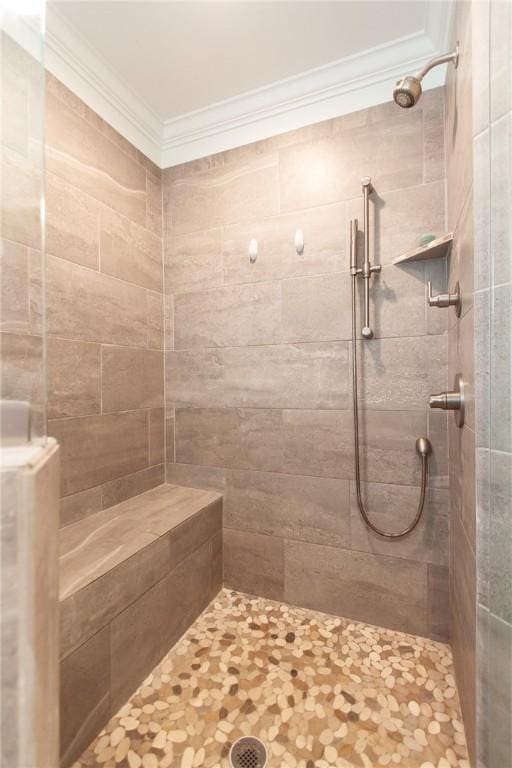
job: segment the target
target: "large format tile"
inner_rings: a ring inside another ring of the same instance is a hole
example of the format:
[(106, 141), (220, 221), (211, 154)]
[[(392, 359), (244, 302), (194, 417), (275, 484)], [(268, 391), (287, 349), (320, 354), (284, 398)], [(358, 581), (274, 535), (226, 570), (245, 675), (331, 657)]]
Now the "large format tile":
[(282, 600), (284, 596), (284, 558), (283, 553), (284, 543), (281, 538), (258, 534), (253, 532), (234, 530), (227, 527), (223, 530), (224, 564), (224, 582), (227, 587), (278, 600)]
[(185, 175), (180, 178), (173, 168), (164, 173), (164, 211), (167, 221), (172, 221), (172, 230), (175, 235), (198, 230), (209, 229), (221, 225), (256, 219), (276, 214), (278, 210), (277, 153), (268, 153), (247, 159), (244, 163), (229, 163)]
[(191, 409), (176, 408), (176, 460), (181, 463), (211, 466), (278, 471), (283, 465), (282, 426), (282, 416), (280, 410), (255, 409), (199, 408)]
[(60, 259), (49, 256), (47, 261), (48, 289), (48, 334), (78, 340), (118, 344), (129, 344), (146, 347), (148, 337), (147, 304), (146, 291), (142, 288)]
[(460, 520), (458, 512), (454, 511), (451, 515), (450, 538), (450, 609), (451, 615), (450, 634), (454, 657), (454, 663), (468, 743), (472, 749), (475, 737), (476, 681), (476, 569), (475, 556)]
[(164, 398), (164, 361), (163, 352), (155, 350), (127, 347), (110, 346), (102, 345), (101, 350), (102, 374), (101, 381), (102, 409), (103, 413), (131, 410), (143, 408), (155, 408), (163, 406)]
[[(439, 236), (445, 232), (445, 190), (443, 181), (422, 185), (421, 182), (404, 189), (394, 190), (381, 190), (375, 180), (375, 190), (370, 196), (370, 247), (371, 261), (381, 265), (390, 264), (397, 256), (418, 246), (420, 236), (425, 233), (431, 233)], [(350, 201), (346, 205), (347, 218), (358, 218), (362, 230), (363, 204), (359, 189), (355, 189)]]
[(163, 291), (163, 272), (162, 239), (148, 230), (133, 223), (128, 219), (107, 208), (102, 207), (99, 220), (100, 260), (100, 268), (102, 272), (153, 290)]
[(449, 566), (444, 566), (429, 564), (428, 569), (428, 590), (429, 612), (429, 636), (441, 640), (448, 641), (450, 637), (450, 616), (449, 593)]
[(167, 403), (207, 407), (322, 408), (345, 408), (348, 400), (348, 346), (346, 342), (327, 342), (306, 344), (260, 346), (191, 351), (169, 352), (166, 357)]
[(148, 424), (146, 411), (130, 412), (54, 420), (49, 422), (48, 432), (57, 439), (61, 446), (62, 480), (62, 495), (68, 495), (142, 469), (148, 465)]
[(69, 765), (78, 757), (98, 731), (104, 725), (111, 713), (110, 702), (110, 635), (109, 628), (105, 627), (62, 662), (60, 669), (60, 706), (61, 716), (60, 720), (61, 760), (63, 765)]
[[(351, 482), (350, 494), (351, 500), (351, 549), (404, 558), (415, 561), (447, 565), (449, 553), (449, 496), (446, 490), (428, 490), (421, 520), (413, 532), (401, 539), (387, 539), (373, 533), (363, 520), (357, 504), (355, 482)], [(385, 531), (398, 532), (405, 529), (416, 516), (420, 495), (420, 487), (393, 485), (389, 483), (363, 483), (362, 488), (363, 502), (371, 521)]]
[(349, 617), (356, 620), (366, 621), (423, 635), (427, 634), (427, 565), (407, 560), (294, 541), (285, 541), (285, 600), (290, 603)]
[(423, 409), (427, 405), (430, 394), (446, 390), (446, 371), (447, 343), (446, 336), (425, 336), (412, 338), (377, 339), (358, 343), (360, 391), (365, 406), (370, 409), (399, 410), (403, 411)]
[(145, 593), (122, 613), (114, 619), (111, 625), (111, 694), (113, 707), (119, 707), (205, 607), (211, 598), (211, 542), (207, 541), (171, 572)]
[[(380, 191), (409, 187), (423, 182), (422, 129), (422, 116), (420, 112), (404, 118), (397, 112), (396, 116), (381, 124), (377, 142), (375, 126), (371, 125), (344, 130), (334, 136), (285, 148), (279, 152), (279, 171), (281, 211), (288, 211), (349, 199), (358, 195), (361, 185), (361, 177), (370, 172), (376, 189)], [(398, 163), (395, 159), (405, 143), (408, 147), (408, 163)], [(371, 169), (368, 165), (368, 157), (372, 158)]]
[(95, 200), (53, 174), (48, 174), (46, 188), (46, 249), (49, 254), (95, 269), (99, 267), (99, 205)]
[(283, 342), (293, 342), (327, 341), (351, 338), (351, 278), (348, 272), (318, 276), (295, 278), (282, 281), (282, 316)]
[(164, 239), (165, 266), (165, 288), (167, 293), (174, 293), (183, 291), (204, 290), (223, 284), (222, 273), (223, 269), (222, 258), (221, 229), (213, 229), (182, 235), (174, 235), (171, 230)]
[(174, 299), (174, 349), (202, 347), (246, 346), (260, 344), (273, 344), (281, 342), (281, 288), (277, 282), (249, 285), (224, 287), (206, 291), (176, 295)]
[(143, 225), (146, 221), (146, 174), (143, 168), (93, 126), (73, 111), (66, 108), (62, 102), (49, 93), (46, 102), (46, 162), (49, 171), (133, 220)]
[(75, 416), (81, 416), (99, 413), (101, 406), (100, 373), (100, 345), (92, 343), (50, 337), (47, 342), (48, 366), (48, 419), (54, 419)]
[(33, 162), (3, 147), (1, 154), (2, 198), (1, 214), (2, 218), (2, 237), (9, 240), (40, 250), (42, 246), (42, 233), (40, 207), (40, 202), (43, 189), (43, 179), (41, 169), (41, 158), (37, 158)]
[[(222, 249), (223, 276), (225, 283), (231, 284), (337, 272), (348, 269), (348, 258), (346, 254), (345, 210), (343, 204), (335, 204), (261, 220), (251, 227), (246, 224), (223, 228)], [(304, 236), (304, 252), (298, 255), (294, 245), (295, 230), (301, 228)], [(255, 263), (250, 262), (248, 251), (249, 241), (254, 236), (258, 241), (258, 256)]]
[(230, 470), (227, 474), (226, 487), (224, 494), (224, 520), (227, 527), (285, 538), (336, 546), (350, 546), (350, 509), (349, 486), (348, 480), (294, 476), (271, 473)]

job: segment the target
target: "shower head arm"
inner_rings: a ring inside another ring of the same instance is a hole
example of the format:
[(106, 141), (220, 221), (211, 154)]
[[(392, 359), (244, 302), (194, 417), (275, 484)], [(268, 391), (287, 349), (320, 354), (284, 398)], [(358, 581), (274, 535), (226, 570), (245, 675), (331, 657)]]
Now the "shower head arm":
[(428, 72), (435, 67), (442, 64), (452, 62), (456, 69), (458, 65), (459, 53), (458, 45), (457, 44), (455, 51), (441, 55), (429, 61), (417, 75), (417, 78), (420, 82)]

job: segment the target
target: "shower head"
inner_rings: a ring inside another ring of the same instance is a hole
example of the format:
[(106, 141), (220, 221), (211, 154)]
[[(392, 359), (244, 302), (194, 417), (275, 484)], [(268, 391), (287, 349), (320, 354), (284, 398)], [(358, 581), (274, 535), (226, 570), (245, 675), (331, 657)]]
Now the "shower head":
[(398, 80), (393, 91), (393, 98), (398, 105), (403, 108), (410, 108), (415, 106), (421, 97), (422, 91), (422, 87), (421, 83), (425, 75), (433, 68), (443, 63), (452, 62), (456, 69), (458, 64), (459, 50), (458, 43), (454, 52), (443, 55), (431, 60), (417, 75), (407, 75)]
[(406, 76), (397, 81), (397, 82), (393, 92), (393, 98), (398, 105), (403, 108), (411, 108), (416, 105), (421, 96), (422, 92), (421, 80), (417, 77), (413, 76)]

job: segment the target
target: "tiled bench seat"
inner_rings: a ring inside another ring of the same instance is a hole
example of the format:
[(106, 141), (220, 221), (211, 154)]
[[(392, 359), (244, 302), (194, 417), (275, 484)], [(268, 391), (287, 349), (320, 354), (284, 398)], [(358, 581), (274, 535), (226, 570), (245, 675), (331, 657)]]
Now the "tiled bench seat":
[(61, 712), (61, 761), (66, 767), (79, 755), (106, 722), (202, 611), (222, 586), (222, 498), (218, 493), (170, 485), (163, 485), (62, 529), (60, 533)]

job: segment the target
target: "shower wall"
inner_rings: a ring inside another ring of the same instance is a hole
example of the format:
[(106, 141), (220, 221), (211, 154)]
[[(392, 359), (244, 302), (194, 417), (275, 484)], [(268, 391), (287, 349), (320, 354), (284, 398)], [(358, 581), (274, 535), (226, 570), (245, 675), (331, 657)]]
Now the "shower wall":
[(446, 115), (445, 134), (447, 165), (447, 223), (449, 231), (454, 231), (454, 243), (449, 265), (449, 284), (452, 289), (458, 279), (462, 293), (462, 316), (458, 320), (453, 311), (449, 313), (449, 382), (450, 388), (457, 373), (462, 373), (467, 389), (467, 406), (464, 428), (458, 429), (452, 416), (449, 420), (450, 492), (451, 506), (450, 539), (450, 634), (468, 744), (473, 759), (475, 748), (475, 613), (476, 579), (475, 556), (476, 547), (475, 480), (474, 332), (473, 190), (472, 115), (472, 14), (478, 3), (456, 3), (453, 42), (460, 41), (460, 59), (458, 69), (449, 68), (446, 90)]
[[(448, 470), (446, 414), (427, 410), (428, 396), (447, 385), (447, 312), (425, 307), (425, 282), (431, 279), (435, 291), (446, 290), (446, 263), (440, 260), (395, 267), (391, 259), (417, 244), (422, 232), (445, 232), (444, 104), (442, 90), (426, 92), (416, 110), (404, 111), (389, 103), (167, 170), (163, 174), (166, 326), (167, 481), (218, 489), (224, 493), (224, 553), (226, 586), (297, 604), (438, 638), (448, 637)], [(414, 445), (418, 435), (429, 434), (434, 449), (424, 518), (414, 534), (401, 541), (385, 541), (372, 535), (363, 524), (355, 502), (350, 371), (351, 322), (349, 261), (345, 238), (350, 217), (362, 218), (361, 177), (371, 175), (375, 188), (370, 212), (373, 259), (384, 267), (372, 284), (373, 340), (360, 344), (361, 368), (363, 493), (375, 521), (382, 526), (401, 529), (415, 513), (419, 496), (420, 468)], [(303, 230), (306, 248), (300, 256), (293, 245), (296, 227)], [(258, 260), (251, 264), (247, 247), (252, 237), (258, 239)]]
[(46, 96), (47, 132), (47, 216), (48, 430), (61, 444), (62, 480), (61, 523), (66, 524), (164, 482), (163, 294), (161, 190), (160, 170), (51, 75), (47, 76)]

